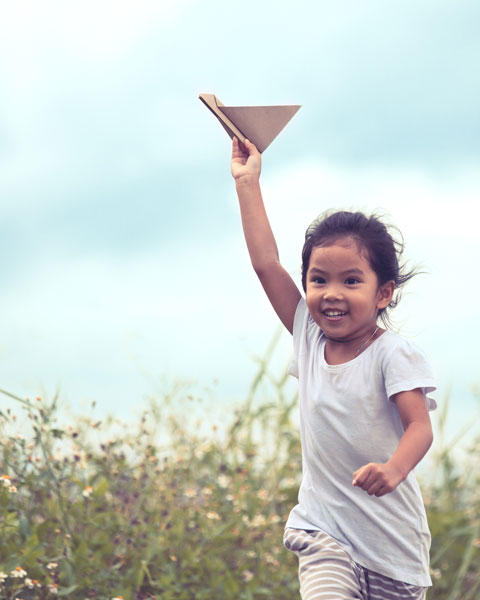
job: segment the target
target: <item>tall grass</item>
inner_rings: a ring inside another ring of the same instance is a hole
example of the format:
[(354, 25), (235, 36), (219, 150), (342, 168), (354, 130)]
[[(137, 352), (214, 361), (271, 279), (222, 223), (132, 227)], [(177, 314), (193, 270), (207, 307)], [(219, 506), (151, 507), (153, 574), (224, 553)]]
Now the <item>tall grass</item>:
[[(296, 500), (301, 468), (301, 455), (298, 434), (291, 420), (297, 398), (287, 395), (284, 374), (277, 380), (268, 372), (268, 357), (261, 361), (245, 404), (238, 408), (227, 425), (202, 429), (195, 421), (185, 424), (191, 400), (179, 394), (152, 402), (136, 425), (84, 416), (68, 426), (58, 423), (57, 400), (23, 399), (5, 392), (11, 406), (0, 413), (2, 476), (0, 483), (0, 599), (48, 599), (56, 597), (108, 599), (249, 600), (267, 598), (285, 600), (299, 597), (296, 559), (281, 546), (285, 519)], [(432, 574), (435, 584), (429, 600), (472, 600), (480, 597), (480, 471), (478, 458), (480, 443), (476, 440), (462, 466), (454, 463), (450, 445), (436, 446), (423, 486), (432, 534)], [(259, 391), (268, 380), (269, 399), (259, 398)]]

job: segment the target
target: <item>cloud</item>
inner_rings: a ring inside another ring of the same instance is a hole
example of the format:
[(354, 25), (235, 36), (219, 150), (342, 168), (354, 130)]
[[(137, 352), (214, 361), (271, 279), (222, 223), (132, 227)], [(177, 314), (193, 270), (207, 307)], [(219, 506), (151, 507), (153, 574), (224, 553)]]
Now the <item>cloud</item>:
[[(265, 194), (271, 198), (272, 218), (281, 218), (282, 212), (288, 224), (304, 219), (305, 230), (310, 215), (312, 219), (318, 214), (330, 207), (347, 207), (356, 206), (368, 210), (383, 209), (392, 215), (395, 221), (411, 235), (417, 237), (426, 234), (430, 237), (464, 242), (477, 240), (476, 222), (468, 217), (474, 213), (480, 190), (480, 177), (477, 170), (459, 169), (439, 177), (420, 167), (415, 168), (371, 166), (338, 166), (313, 156), (281, 168), (269, 168), (268, 159), (264, 158), (264, 182)], [(292, 203), (296, 207), (292, 215)]]
[[(81, 398), (97, 399), (104, 409), (128, 410), (133, 398), (149, 392), (161, 379), (189, 378), (210, 387), (217, 378), (223, 394), (237, 399), (245, 396), (255, 368), (250, 356), (261, 355), (279, 324), (251, 268), (242, 235), (233, 183), (224, 191), (222, 201), (232, 208), (224, 231), (215, 220), (204, 220), (199, 231), (173, 236), (167, 244), (162, 240), (141, 250), (119, 252), (92, 250), (76, 255), (52, 253), (49, 260), (37, 261), (34, 269), (24, 270), (0, 296), (4, 385), (15, 392), (35, 388), (42, 382), (51, 391), (58, 380), (68, 396), (77, 402)], [(424, 262), (431, 275), (414, 278), (394, 315), (403, 332), (424, 348), (446, 383), (454, 377), (474, 383), (477, 367), (474, 359), (480, 323), (462, 299), (459, 311), (458, 292), (467, 288), (470, 298), (480, 294), (479, 283), (472, 275), (478, 242), (472, 219), (467, 219), (480, 192), (478, 177), (464, 173), (441, 183), (426, 173), (399, 170), (341, 168), (313, 158), (281, 171), (270, 169), (265, 159), (263, 182), (264, 195), (284, 264), (299, 285), (300, 252), (304, 230), (311, 219), (328, 206), (386, 209), (405, 236), (409, 258), (415, 263)], [(275, 368), (284, 368), (290, 353), (288, 335), (284, 336)], [(211, 206), (205, 201), (202, 207), (207, 213)]]
[(268, 151), (274, 160), (281, 161), (288, 144), (307, 157), (315, 151), (327, 161), (346, 163), (421, 164), (439, 170), (468, 161), (474, 167), (479, 156), (479, 118), (474, 99), (480, 94), (480, 76), (475, 66), (480, 58), (480, 44), (474, 25), (480, 15), (477, 2), (390, 4), (372, 0), (359, 4), (298, 2), (295, 6), (280, 4), (245, 2), (233, 18), (231, 6), (218, 1), (205, 4), (194, 0), (131, 3), (89, 2), (76, 6), (52, 1), (40, 4), (34, 2), (10, 3), (1, 24), (0, 51), (11, 58), (0, 69), (8, 93), (1, 97), (3, 154), (2, 178), (19, 185), (18, 179), (42, 185), (58, 177), (74, 177), (77, 167), (86, 174), (113, 161), (117, 169), (139, 173), (148, 165), (152, 169), (182, 163), (204, 164), (224, 150), (221, 135), (195, 96), (202, 91), (214, 91), (225, 103), (303, 103), (303, 107), (281, 142)]
[[(0, 28), (1, 76), (7, 92), (0, 97), (0, 251), (3, 257), (1, 310), (3, 366), (11, 389), (41, 380), (50, 386), (59, 378), (70, 393), (127, 403), (145, 384), (131, 358), (129, 343), (150, 373), (187, 374), (207, 383), (219, 375), (240, 395), (249, 383), (251, 349), (260, 354), (278, 324), (251, 270), (242, 239), (234, 189), (228, 171), (229, 140), (197, 98), (199, 92), (214, 92), (226, 103), (303, 103), (302, 109), (264, 155), (263, 189), (284, 263), (298, 282), (301, 245), (306, 225), (327, 206), (384, 207), (405, 235), (409, 257), (428, 266), (432, 276), (415, 279), (398, 310), (401, 318), (445, 373), (455, 370), (472, 379), (478, 319), (470, 308), (452, 308), (451, 296), (468, 287), (471, 298), (479, 294), (472, 261), (479, 251), (474, 216), (480, 188), (477, 172), (480, 139), (478, 113), (480, 43), (477, 34), (478, 2), (386, 3), (374, 0), (358, 3), (256, 3), (246, 0), (239, 10), (224, 2), (87, 2), (75, 6), (49, 0), (40, 4), (30, 0), (4, 6)], [(449, 365), (452, 356), (463, 356), (462, 364)], [(444, 335), (450, 352), (444, 352)]]
[(157, 29), (161, 27), (167, 28), (191, 5), (193, 0), (139, 0), (134, 4), (126, 0), (114, 2), (107, 0), (86, 0), (80, 4), (66, 4), (58, 0), (45, 0), (41, 5), (33, 0), (22, 0), (15, 3), (9, 3), (3, 8), (2, 31), (3, 44), (13, 44), (17, 50), (28, 52), (33, 48), (40, 50), (39, 58), (44, 57), (43, 51), (53, 58), (58, 48), (68, 55), (81, 55), (83, 59), (96, 63), (111, 59), (118, 54), (122, 54), (133, 44), (153, 27)]
[(153, 250), (126, 258), (99, 255), (65, 260), (61, 257), (39, 266), (11, 287), (0, 298), (0, 313), (2, 317), (2, 387), (19, 394), (30, 394), (44, 388), (51, 394), (58, 382), (63, 396), (77, 405), (82, 398), (96, 399), (101, 411), (130, 411), (132, 404), (161, 387), (161, 382), (196, 381), (199, 387), (212, 387), (217, 379), (222, 389), (235, 401), (245, 396), (254, 368), (250, 353), (260, 354), (278, 324), (251, 272), (239, 231), (238, 240), (228, 236), (206, 239), (203, 244), (179, 245), (175, 248)]

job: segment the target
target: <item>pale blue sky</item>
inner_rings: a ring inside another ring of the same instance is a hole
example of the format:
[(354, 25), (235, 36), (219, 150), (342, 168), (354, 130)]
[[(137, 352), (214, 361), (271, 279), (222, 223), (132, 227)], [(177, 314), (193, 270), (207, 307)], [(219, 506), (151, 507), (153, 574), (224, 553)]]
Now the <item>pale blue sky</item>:
[[(276, 321), (250, 269), (243, 244), (233, 185), (229, 173), (229, 138), (197, 98), (200, 92), (213, 92), (226, 104), (303, 104), (299, 112), (264, 155), (262, 183), (285, 266), (298, 278), (302, 235), (310, 220), (327, 207), (384, 208), (405, 235), (408, 255), (414, 263), (424, 263), (430, 274), (412, 281), (397, 314), (403, 331), (426, 350), (440, 376), (440, 398), (452, 382), (458, 414), (471, 414), (475, 401), (469, 387), (478, 382), (479, 297), (477, 207), (480, 196), (480, 71), (479, 4), (472, 0), (386, 3), (382, 1), (225, 2), (204, 0), (69, 3), (49, 0), (3, 3), (0, 27), (0, 249), (3, 261), (0, 307), (0, 386), (21, 395), (51, 394), (59, 384), (62, 398), (76, 409), (95, 399), (101, 411), (116, 411), (128, 417), (145, 396), (179, 378), (210, 389), (220, 404), (244, 397), (254, 370), (250, 356), (262, 353), (276, 328)], [(288, 361), (289, 339), (282, 337), (279, 365)]]

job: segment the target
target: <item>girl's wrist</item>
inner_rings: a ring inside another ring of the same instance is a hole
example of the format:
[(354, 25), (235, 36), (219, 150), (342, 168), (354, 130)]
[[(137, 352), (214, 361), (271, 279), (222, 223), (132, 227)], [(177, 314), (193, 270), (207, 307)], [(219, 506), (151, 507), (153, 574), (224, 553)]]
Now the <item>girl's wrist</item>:
[(237, 188), (242, 187), (254, 187), (259, 185), (259, 174), (249, 174), (247, 175), (242, 175), (235, 178), (235, 183)]
[(399, 461), (395, 459), (394, 455), (390, 460), (388, 460), (386, 464), (394, 473), (395, 477), (399, 479), (399, 483), (405, 480), (409, 473), (409, 470), (405, 468), (405, 466)]

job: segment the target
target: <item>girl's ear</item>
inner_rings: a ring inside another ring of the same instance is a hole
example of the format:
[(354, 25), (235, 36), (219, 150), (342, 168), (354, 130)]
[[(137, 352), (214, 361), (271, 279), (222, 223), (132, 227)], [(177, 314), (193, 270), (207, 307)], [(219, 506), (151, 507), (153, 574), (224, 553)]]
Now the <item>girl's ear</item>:
[(378, 295), (377, 308), (382, 309), (387, 307), (392, 299), (395, 288), (395, 281), (391, 280), (379, 286)]

